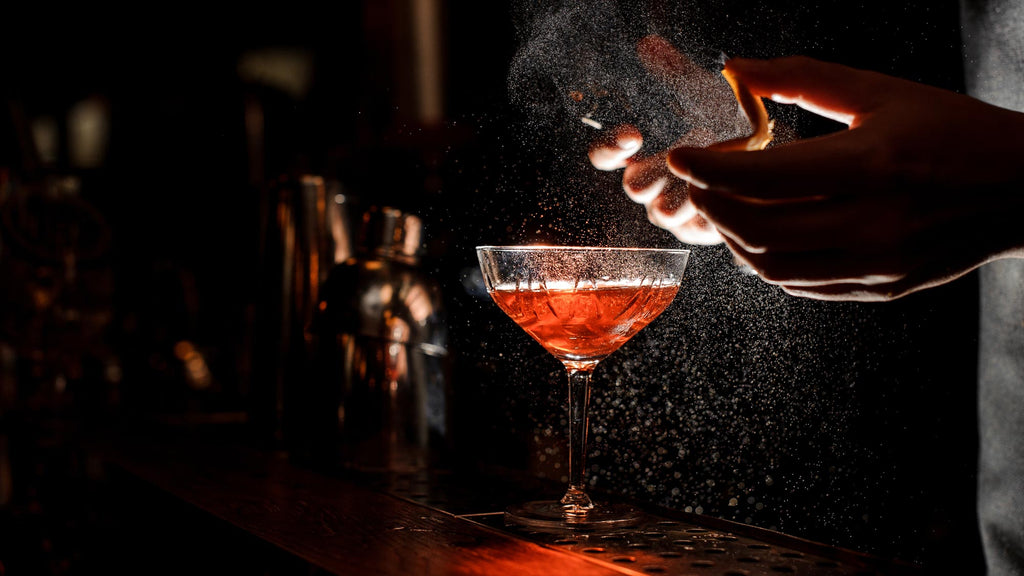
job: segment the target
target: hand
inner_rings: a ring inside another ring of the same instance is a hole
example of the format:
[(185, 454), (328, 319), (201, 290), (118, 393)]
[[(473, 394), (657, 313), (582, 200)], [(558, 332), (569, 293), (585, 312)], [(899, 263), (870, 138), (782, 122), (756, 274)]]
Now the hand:
[(755, 95), (798, 106), (849, 125), (849, 130), (752, 152), (725, 152), (689, 147), (676, 148), (667, 155), (670, 171), (691, 184), (690, 199), (697, 211), (717, 228), (738, 259), (752, 267), (765, 279), (792, 294), (830, 300), (889, 300), (955, 279), (986, 262), (1001, 257), (1024, 257), (1024, 115), (993, 106), (963, 95), (875, 73), (799, 57), (770, 60), (730, 60), (726, 65)]
[[(623, 169), (623, 187), (630, 198), (646, 207), (649, 220), (656, 225), (670, 231), (683, 242), (693, 244), (719, 244), (723, 239), (689, 201), (688, 182), (672, 176), (666, 164), (666, 150), (638, 157), (644, 138), (638, 129), (627, 124), (610, 130), (591, 146), (589, 157), (596, 169), (609, 170)], [(667, 40), (653, 34), (638, 42), (637, 54), (646, 69), (659, 81), (664, 83), (677, 93), (685, 114), (695, 128), (678, 140), (674, 146), (704, 146), (738, 136), (749, 131), (749, 125), (739, 110), (730, 88), (721, 76), (698, 66), (672, 47)]]

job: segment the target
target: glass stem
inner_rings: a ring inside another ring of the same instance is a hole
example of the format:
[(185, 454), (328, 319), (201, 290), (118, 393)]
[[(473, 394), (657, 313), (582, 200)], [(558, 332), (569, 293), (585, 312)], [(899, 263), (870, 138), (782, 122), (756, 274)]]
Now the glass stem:
[(561, 502), (565, 515), (570, 518), (584, 516), (595, 506), (585, 491), (587, 438), (588, 426), (588, 408), (590, 393), (592, 368), (584, 369), (568, 368), (569, 450), (569, 487)]

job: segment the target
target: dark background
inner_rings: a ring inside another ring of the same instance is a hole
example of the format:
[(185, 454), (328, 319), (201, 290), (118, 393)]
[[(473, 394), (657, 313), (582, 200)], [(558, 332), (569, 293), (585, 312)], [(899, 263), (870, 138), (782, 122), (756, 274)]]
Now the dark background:
[[(185, 12), (50, 14), (6, 9), (0, 89), (5, 101), (0, 149), (5, 210), (64, 174), (79, 180), (73, 203), (110, 235), (106, 250), (79, 258), (76, 299), (96, 320), (69, 338), (37, 322), (41, 309), (26, 293), (46, 295), (60, 281), (60, 262), (20, 248), (8, 222), (0, 252), (4, 289), (4, 468), (0, 563), (73, 573), (74, 539), (87, 496), (55, 480), (78, 470), (36, 444), (60, 437), (62, 418), (117, 414), (244, 414), (250, 409), (253, 331), (260, 266), (261, 200), (271, 179), (311, 172), (336, 180), (365, 204), (393, 205), (423, 215), (428, 231), (423, 267), (443, 284), (449, 309), (458, 454), (467, 459), (499, 463), (558, 478), (537, 456), (559, 447), (563, 370), (480, 295), (473, 246), (509, 242), (679, 244), (656, 228), (619, 192), (617, 174), (595, 174), (584, 161), (588, 132), (548, 102), (561, 96), (542, 81), (535, 94), (507, 84), (507, 73), (534, 25), (558, 5), (443, 1), (444, 119), (427, 125), (414, 117), (408, 5), (395, 1), (342, 3), (327, 12), (294, 8), (215, 15)], [(831, 304), (790, 298), (737, 269), (722, 247), (695, 247), (683, 290), (670, 310), (597, 370), (591, 449), (595, 487), (655, 503), (763, 526), (844, 547), (921, 563), (936, 572), (977, 572), (979, 554), (973, 514), (974, 464), (975, 281), (972, 277), (886, 305)], [(756, 56), (802, 53), (961, 89), (956, 4), (928, 2), (816, 2), (789, 13), (763, 3), (720, 0), (702, 3), (620, 3), (623, 38), (658, 30), (698, 56), (719, 53)], [(99, 165), (75, 166), (63, 138), (52, 161), (33, 156), (26, 128), (37, 118), (52, 117), (64, 135), (68, 111), (86, 99), (108, 110), (109, 140)], [(312, 69), (310, 88), (300, 96), (240, 76), (237, 65), (248, 53), (296, 48)], [(211, 382), (197, 387), (188, 380), (173, 345), (186, 340), (203, 353)], [(835, 128), (787, 110), (773, 109), (806, 135)], [(255, 155), (245, 117), (255, 103), (263, 113), (264, 136)], [(550, 54), (554, 70), (573, 64), (572, 53)], [(612, 15), (595, 10), (588, 30), (610, 21)]]

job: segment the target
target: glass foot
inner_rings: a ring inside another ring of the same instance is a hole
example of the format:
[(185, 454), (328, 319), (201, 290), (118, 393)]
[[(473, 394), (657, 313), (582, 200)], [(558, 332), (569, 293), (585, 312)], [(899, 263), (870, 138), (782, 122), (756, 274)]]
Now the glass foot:
[(563, 530), (588, 530), (611, 529), (636, 525), (643, 519), (644, 513), (639, 508), (627, 504), (615, 503), (598, 504), (584, 515), (567, 515), (559, 501), (548, 500), (546, 501), (533, 501), (509, 507), (505, 513), (505, 523), (533, 528)]

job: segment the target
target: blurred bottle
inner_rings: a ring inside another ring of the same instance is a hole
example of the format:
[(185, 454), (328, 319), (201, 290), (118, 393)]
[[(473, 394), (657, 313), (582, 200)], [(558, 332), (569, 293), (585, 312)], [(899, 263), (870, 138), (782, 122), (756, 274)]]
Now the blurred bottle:
[(113, 231), (105, 216), (89, 198), (82, 176), (101, 166), (106, 148), (106, 109), (100, 97), (89, 97), (82, 101), (65, 102), (59, 99), (36, 109), (17, 99), (6, 99), (0, 113), (0, 359), (0, 416), (13, 411), (45, 417), (98, 412), (116, 404), (121, 365), (108, 337), (113, 316), (114, 276), (112, 266)]
[(80, 181), (75, 177), (53, 175), (9, 191), (0, 204), (0, 279), (0, 343), (15, 359), (16, 383), (5, 379), (3, 395), (34, 411), (44, 412), (68, 408), (74, 399), (81, 406), (100, 407), (109, 403), (111, 391), (104, 387), (117, 384), (106, 377), (105, 368), (117, 362), (106, 338), (112, 315), (113, 278), (109, 259), (111, 232), (103, 216), (80, 196)]
[(345, 261), (351, 254), (351, 227), (347, 211), (350, 199), (336, 182), (328, 182), (316, 175), (304, 175), (297, 178), (282, 178), (272, 183), (265, 198), (261, 242), (262, 270), (254, 321), (251, 382), (248, 394), (248, 417), (257, 443), (264, 448), (286, 449), (292, 433), (289, 415), (297, 415), (295, 410), (285, 413), (292, 387), (307, 377), (311, 354), (307, 330), (312, 320), (321, 285), (334, 264)]
[(307, 454), (314, 465), (330, 468), (339, 465), (364, 470), (387, 471), (411, 471), (444, 465), (450, 440), (449, 379), (446, 320), (439, 283), (419, 269), (423, 222), (416, 216), (391, 208), (370, 207), (363, 215), (354, 256), (333, 267), (323, 287), (311, 329), (315, 349), (313, 378), (305, 382)]

